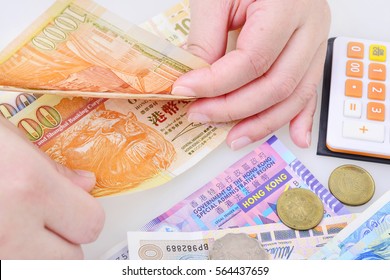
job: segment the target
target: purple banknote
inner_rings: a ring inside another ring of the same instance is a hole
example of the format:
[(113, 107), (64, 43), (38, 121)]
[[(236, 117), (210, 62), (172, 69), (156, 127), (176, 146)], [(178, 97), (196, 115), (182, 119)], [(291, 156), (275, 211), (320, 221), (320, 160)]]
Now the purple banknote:
[(194, 231), (265, 224), (279, 222), (276, 210), (276, 202), (281, 193), (291, 188), (304, 188), (313, 191), (324, 202), (324, 217), (346, 214), (350, 213), (311, 173), (280, 141), (277, 137), (273, 136), (266, 142), (234, 164), (210, 182), (163, 214), (149, 222), (140, 230), (149, 231)]

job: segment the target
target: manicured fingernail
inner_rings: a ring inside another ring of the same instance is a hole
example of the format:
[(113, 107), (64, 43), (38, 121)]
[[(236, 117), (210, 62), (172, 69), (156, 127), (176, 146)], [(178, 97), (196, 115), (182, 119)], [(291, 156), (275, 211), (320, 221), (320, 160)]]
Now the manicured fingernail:
[(311, 145), (311, 132), (308, 132), (306, 135), (306, 141), (307, 147), (310, 147)]
[(95, 178), (95, 174), (92, 172), (84, 170), (74, 170), (77, 174), (83, 177), (90, 178)]
[(230, 147), (233, 151), (236, 151), (254, 142), (250, 139), (251, 138), (245, 136), (231, 142)]
[(211, 121), (209, 117), (203, 114), (197, 113), (190, 113), (188, 116), (188, 120), (189, 122), (200, 123), (210, 123)]
[(178, 86), (173, 88), (171, 93), (172, 95), (181, 96), (192, 97), (196, 97), (196, 93), (191, 89), (186, 87)]

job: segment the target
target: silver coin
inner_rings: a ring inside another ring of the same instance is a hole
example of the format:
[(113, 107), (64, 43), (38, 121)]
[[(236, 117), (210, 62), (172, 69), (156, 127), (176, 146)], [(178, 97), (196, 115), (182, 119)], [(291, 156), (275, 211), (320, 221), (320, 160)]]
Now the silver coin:
[(210, 260), (266, 260), (270, 259), (270, 255), (264, 250), (258, 240), (254, 238), (250, 237), (246, 234), (242, 233), (229, 233), (224, 236), (216, 240), (212, 246), (209, 255)]

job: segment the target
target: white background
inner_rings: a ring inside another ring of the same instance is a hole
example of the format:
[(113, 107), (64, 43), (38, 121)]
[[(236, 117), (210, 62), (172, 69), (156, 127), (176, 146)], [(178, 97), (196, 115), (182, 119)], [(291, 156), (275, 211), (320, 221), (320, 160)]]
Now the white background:
[[(126, 231), (131, 230), (137, 230), (149, 221), (164, 212), (199, 188), (262, 142), (258, 142), (238, 152), (233, 152), (224, 143), (196, 166), (167, 184), (148, 191), (116, 197), (99, 199), (106, 212), (106, 223), (102, 233), (97, 241), (84, 247), (85, 254), (87, 259), (97, 259), (106, 251), (119, 242), (126, 239)], [(384, 41), (390, 41), (390, 0), (329, 0), (333, 18), (330, 37), (343, 36), (362, 38)], [(361, 212), (386, 191), (390, 189), (390, 183), (388, 177), (390, 166), (386, 165), (319, 156), (316, 155), (320, 102), (320, 97), (314, 123), (312, 145), (310, 149), (301, 149), (296, 147), (289, 138), (287, 126), (275, 133), (282, 141), (312, 172), (326, 187), (328, 178), (333, 169), (343, 164), (356, 164), (364, 168), (371, 173), (376, 183), (376, 192), (370, 203), (360, 207), (348, 207), (351, 212)], [(19, 0), (6, 1), (1, 0), (0, 19), (0, 49), (4, 48), (8, 43), (20, 33), (48, 7), (52, 4), (55, 0), (41, 0), (37, 1)], [(178, 0), (95, 0), (99, 3), (124, 18), (135, 23), (140, 23), (175, 4)]]

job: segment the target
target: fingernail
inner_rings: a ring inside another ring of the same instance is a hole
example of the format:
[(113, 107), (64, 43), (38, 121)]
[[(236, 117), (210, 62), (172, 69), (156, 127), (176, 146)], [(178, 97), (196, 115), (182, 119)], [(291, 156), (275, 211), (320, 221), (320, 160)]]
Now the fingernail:
[(180, 96), (195, 97), (196, 97), (196, 93), (191, 89), (186, 87), (180, 86), (176, 86), (178, 87), (174, 87), (171, 92), (172, 95)]
[(308, 132), (306, 135), (306, 141), (307, 147), (310, 147), (311, 145), (311, 132)]
[(96, 177), (94, 173), (89, 171), (83, 170), (74, 170), (77, 174), (83, 177), (90, 178), (94, 178)]
[(200, 123), (210, 123), (211, 121), (209, 117), (203, 114), (197, 113), (190, 113), (188, 116), (188, 120), (189, 122)]
[(231, 142), (230, 147), (233, 151), (236, 151), (254, 142), (250, 139), (251, 138), (245, 136)]

